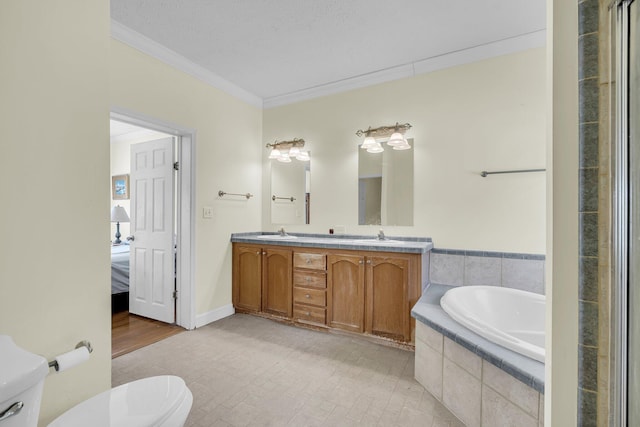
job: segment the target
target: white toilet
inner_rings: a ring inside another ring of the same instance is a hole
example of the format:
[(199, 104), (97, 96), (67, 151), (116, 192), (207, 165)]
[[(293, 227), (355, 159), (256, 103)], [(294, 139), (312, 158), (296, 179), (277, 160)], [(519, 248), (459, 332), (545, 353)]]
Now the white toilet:
[[(99, 394), (77, 405), (63, 414), (51, 423), (48, 427), (119, 427), (182, 427), (190, 411), (193, 400), (192, 394), (181, 378), (167, 375), (147, 378), (122, 385)], [(0, 335), (0, 427), (36, 427), (38, 418), (44, 382), (49, 369), (46, 359), (17, 347), (10, 336)]]

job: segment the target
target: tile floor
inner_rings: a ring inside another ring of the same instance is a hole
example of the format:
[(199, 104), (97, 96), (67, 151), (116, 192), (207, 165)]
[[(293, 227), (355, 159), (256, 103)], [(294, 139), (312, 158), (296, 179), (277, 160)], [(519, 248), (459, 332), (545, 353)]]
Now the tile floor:
[(382, 346), (362, 339), (293, 327), (253, 316), (237, 314), (196, 330), (182, 333), (117, 358), (112, 363), (113, 386), (152, 375), (173, 374), (183, 377), (195, 397), (186, 427), (238, 426), (443, 426), (458, 427), (464, 425), (414, 380), (414, 354), (408, 351)]

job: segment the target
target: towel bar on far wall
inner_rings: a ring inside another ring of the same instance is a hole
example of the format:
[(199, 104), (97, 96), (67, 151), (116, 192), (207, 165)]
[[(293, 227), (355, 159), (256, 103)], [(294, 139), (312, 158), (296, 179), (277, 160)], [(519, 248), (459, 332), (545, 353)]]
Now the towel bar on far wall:
[(497, 171), (493, 171), (489, 172), (487, 171), (483, 171), (479, 174), (483, 177), (486, 177), (487, 175), (494, 174), (504, 174), (517, 173), (538, 172), (546, 171), (547, 170), (543, 168), (541, 169), (531, 169), (515, 170)]
[(290, 197), (281, 197), (274, 195), (272, 197), (272, 201), (281, 200), (288, 200), (292, 202), (296, 200), (296, 198), (292, 196)]
[(249, 193), (244, 194), (232, 193), (225, 192), (221, 190), (218, 191), (218, 196), (221, 197), (225, 196), (226, 195), (230, 195), (237, 196), (246, 197), (246, 199), (253, 197), (253, 195)]

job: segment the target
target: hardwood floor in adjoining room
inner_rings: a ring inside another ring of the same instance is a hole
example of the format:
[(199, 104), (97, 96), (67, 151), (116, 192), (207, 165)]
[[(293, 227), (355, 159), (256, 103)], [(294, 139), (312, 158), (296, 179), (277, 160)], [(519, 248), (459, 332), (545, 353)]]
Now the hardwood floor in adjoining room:
[(178, 326), (165, 323), (131, 314), (127, 311), (112, 314), (112, 359), (149, 345), (184, 331), (184, 329)]

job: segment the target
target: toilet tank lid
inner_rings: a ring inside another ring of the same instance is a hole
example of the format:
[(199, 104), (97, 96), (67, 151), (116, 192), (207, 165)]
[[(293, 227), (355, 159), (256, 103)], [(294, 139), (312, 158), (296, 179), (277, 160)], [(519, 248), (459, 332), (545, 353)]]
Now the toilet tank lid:
[(41, 356), (31, 353), (17, 346), (9, 335), (0, 335), (0, 402), (3, 402), (34, 386), (46, 377), (49, 369), (46, 359)]

